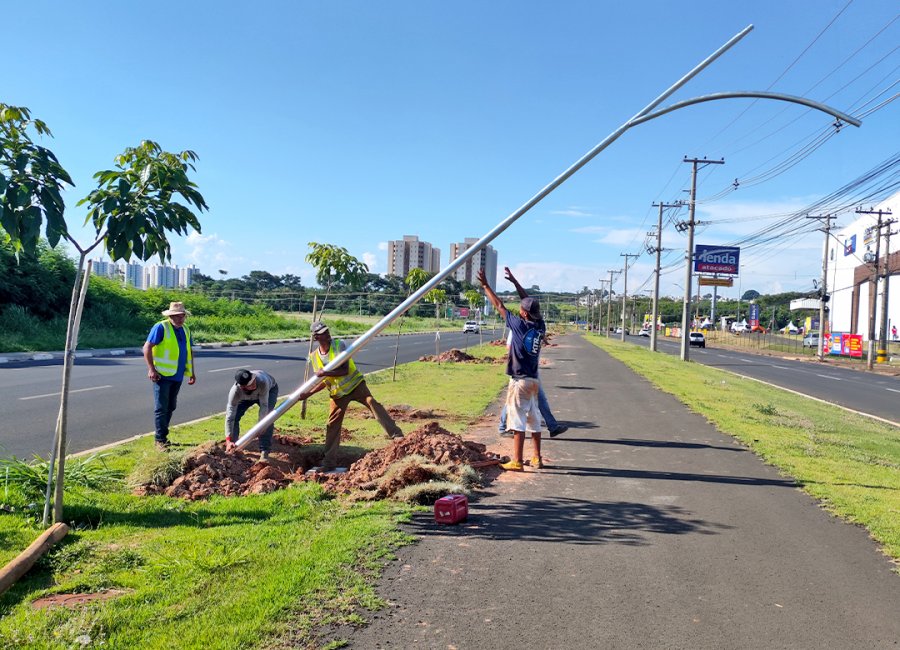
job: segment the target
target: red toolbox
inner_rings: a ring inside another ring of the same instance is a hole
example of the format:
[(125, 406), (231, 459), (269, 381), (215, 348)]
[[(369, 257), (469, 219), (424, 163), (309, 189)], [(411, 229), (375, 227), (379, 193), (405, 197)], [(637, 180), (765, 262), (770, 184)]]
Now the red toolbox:
[(435, 521), (440, 524), (456, 524), (467, 519), (468, 515), (468, 501), (466, 495), (449, 495), (439, 499), (435, 502), (434, 509)]

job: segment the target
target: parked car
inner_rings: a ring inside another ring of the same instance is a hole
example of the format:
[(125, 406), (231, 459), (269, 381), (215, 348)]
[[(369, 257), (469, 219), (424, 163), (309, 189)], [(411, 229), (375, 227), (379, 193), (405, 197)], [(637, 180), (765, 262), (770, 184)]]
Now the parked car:
[(643, 337), (650, 337), (651, 333), (650, 329), (646, 328), (645, 329), (641, 329), (638, 334), (638, 336)]
[(744, 333), (748, 333), (750, 330), (749, 326), (743, 323), (734, 322), (730, 328), (731, 332), (738, 334)]
[(689, 346), (695, 346), (705, 348), (705, 335), (701, 332), (689, 332)]
[(819, 332), (810, 332), (802, 339), (802, 347), (807, 348), (812, 348), (817, 349), (819, 340)]
[(463, 330), (464, 333), (479, 333), (479, 326), (477, 321), (471, 320), (465, 322)]
[[(615, 331), (615, 334), (621, 334), (623, 333), (623, 329), (621, 327), (617, 327)], [(629, 330), (625, 328), (624, 333), (625, 335), (629, 335)]]

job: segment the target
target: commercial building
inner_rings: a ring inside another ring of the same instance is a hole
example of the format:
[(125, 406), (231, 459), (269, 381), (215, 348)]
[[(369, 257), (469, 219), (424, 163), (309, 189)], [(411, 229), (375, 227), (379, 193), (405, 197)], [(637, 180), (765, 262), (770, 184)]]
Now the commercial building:
[[(855, 219), (847, 226), (832, 231), (827, 250), (828, 270), (829, 316), (831, 331), (852, 334), (861, 334), (867, 341), (870, 327), (870, 318), (874, 313), (876, 340), (879, 335), (885, 295), (887, 295), (887, 331), (889, 340), (895, 328), (900, 331), (900, 192), (879, 204), (858, 210)], [(882, 226), (879, 233), (879, 216)]]
[(418, 236), (404, 236), (402, 240), (388, 241), (388, 256), (387, 275), (395, 275), (404, 279), (413, 268), (419, 268), (429, 273), (437, 273), (440, 269), (440, 249), (434, 247), (428, 242), (420, 241)]
[[(477, 286), (478, 282), (476, 277), (478, 270), (483, 269), (487, 280), (492, 289), (496, 289), (497, 281), (497, 264), (498, 256), (496, 251), (492, 246), (487, 245), (458, 269), (454, 272), (454, 277), (461, 282), (467, 282)], [(479, 241), (477, 238), (465, 238), (464, 242), (450, 244), (450, 259), (451, 263)]]

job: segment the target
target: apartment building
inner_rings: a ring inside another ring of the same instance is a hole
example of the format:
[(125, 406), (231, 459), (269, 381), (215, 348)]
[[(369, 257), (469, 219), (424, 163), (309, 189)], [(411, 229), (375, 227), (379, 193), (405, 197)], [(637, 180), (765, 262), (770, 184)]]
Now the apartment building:
[(411, 269), (419, 268), (429, 273), (437, 273), (440, 269), (440, 249), (434, 247), (428, 242), (419, 240), (418, 236), (404, 236), (402, 240), (388, 241), (388, 256), (387, 275), (393, 275), (405, 278)]

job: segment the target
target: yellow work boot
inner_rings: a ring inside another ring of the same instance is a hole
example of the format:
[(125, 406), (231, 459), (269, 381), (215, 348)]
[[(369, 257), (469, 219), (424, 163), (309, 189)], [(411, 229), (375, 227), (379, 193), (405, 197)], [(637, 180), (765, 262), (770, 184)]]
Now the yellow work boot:
[(535, 469), (543, 469), (544, 465), (541, 457), (533, 457), (530, 463), (530, 466)]
[(515, 460), (510, 461), (499, 466), (506, 471), (524, 471), (523, 463)]

